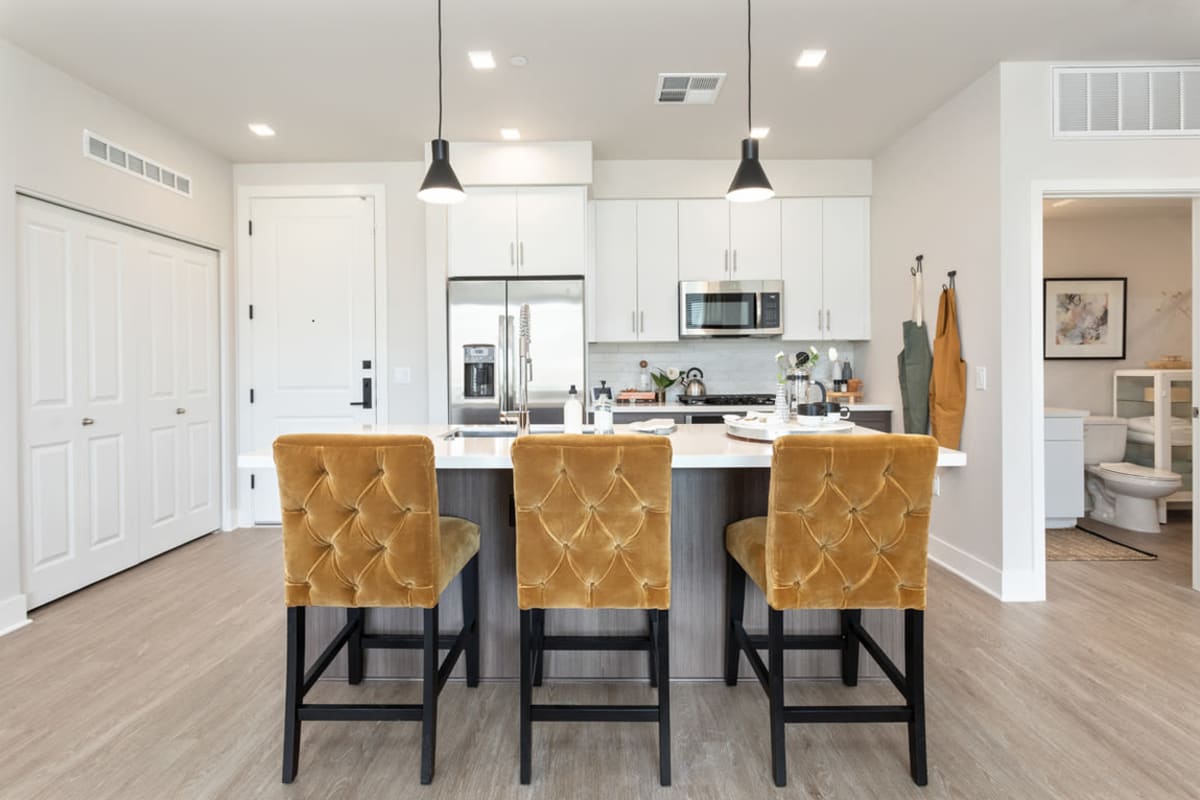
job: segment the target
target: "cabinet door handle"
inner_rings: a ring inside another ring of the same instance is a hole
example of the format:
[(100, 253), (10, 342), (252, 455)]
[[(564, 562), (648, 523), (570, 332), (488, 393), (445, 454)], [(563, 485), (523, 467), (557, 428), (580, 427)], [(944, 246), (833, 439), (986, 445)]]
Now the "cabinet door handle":
[(510, 242), (510, 266), (516, 266), (515, 257), (515, 244), (512, 242)]
[(735, 248), (733, 251), (732, 264), (732, 270), (735, 274), (737, 270), (737, 258), (738, 252)]
[(637, 313), (634, 309), (631, 313), (631, 328), (632, 332), (637, 333)]
[(643, 332), (645, 331), (645, 324), (644, 311), (640, 311), (640, 331)]
[(175, 409), (175, 414), (178, 415), (182, 415), (186, 413), (186, 409), (187, 408), (179, 407)]
[(519, 266), (524, 266), (525, 261), (524, 256), (524, 248), (523, 241), (518, 243), (518, 256)]
[(824, 330), (822, 322), (822, 310), (818, 308), (818, 331), (823, 331)]
[(826, 323), (825, 328), (827, 332), (831, 332), (832, 328), (831, 321), (831, 311), (827, 309), (825, 313), (826, 315)]
[(86, 417), (81, 420), (81, 426), (90, 426), (95, 424), (95, 420), (92, 418)]
[(724, 252), (724, 271), (728, 272), (730, 269), (730, 254), (728, 248)]

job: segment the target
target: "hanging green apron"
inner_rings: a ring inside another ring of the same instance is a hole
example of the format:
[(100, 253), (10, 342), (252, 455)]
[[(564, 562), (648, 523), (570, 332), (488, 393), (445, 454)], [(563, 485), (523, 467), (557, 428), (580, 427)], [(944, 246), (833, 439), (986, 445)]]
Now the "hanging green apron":
[(925, 435), (929, 430), (929, 416), (930, 382), (933, 364), (933, 354), (930, 347), (927, 327), (912, 320), (903, 322), (903, 349), (897, 357), (898, 370), (903, 408), (904, 433)]

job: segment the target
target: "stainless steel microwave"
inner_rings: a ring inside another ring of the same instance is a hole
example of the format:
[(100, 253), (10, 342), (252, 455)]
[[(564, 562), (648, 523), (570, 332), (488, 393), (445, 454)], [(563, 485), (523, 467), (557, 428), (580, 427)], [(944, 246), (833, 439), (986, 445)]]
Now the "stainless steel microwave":
[(757, 336), (762, 337), (777, 336), (783, 334), (782, 303), (783, 281), (772, 280), (768, 281), (682, 281), (679, 286), (679, 337)]

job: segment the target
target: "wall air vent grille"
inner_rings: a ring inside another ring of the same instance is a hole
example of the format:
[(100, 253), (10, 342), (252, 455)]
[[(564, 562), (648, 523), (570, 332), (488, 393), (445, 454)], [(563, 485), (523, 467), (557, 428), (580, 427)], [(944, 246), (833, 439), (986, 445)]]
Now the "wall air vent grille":
[(1114, 67), (1061, 67), (1053, 69), (1054, 91), (1054, 136), (1058, 138), (1168, 137), (1200, 137), (1200, 65), (1176, 66), (1145, 65)]
[(659, 73), (654, 99), (656, 104), (711, 104), (715, 102), (725, 79), (725, 73), (705, 73), (701, 74), (681, 73)]
[(190, 178), (171, 168), (147, 158), (85, 129), (83, 133), (83, 152), (84, 156), (186, 197), (192, 197), (192, 183)]

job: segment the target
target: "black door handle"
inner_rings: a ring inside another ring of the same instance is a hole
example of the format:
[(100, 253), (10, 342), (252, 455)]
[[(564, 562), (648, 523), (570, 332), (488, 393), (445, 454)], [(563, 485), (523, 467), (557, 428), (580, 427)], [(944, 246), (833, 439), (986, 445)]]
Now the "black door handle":
[(364, 409), (370, 409), (373, 407), (372, 402), (372, 380), (369, 376), (362, 379), (362, 402), (351, 402), (350, 405), (355, 406), (360, 406)]

